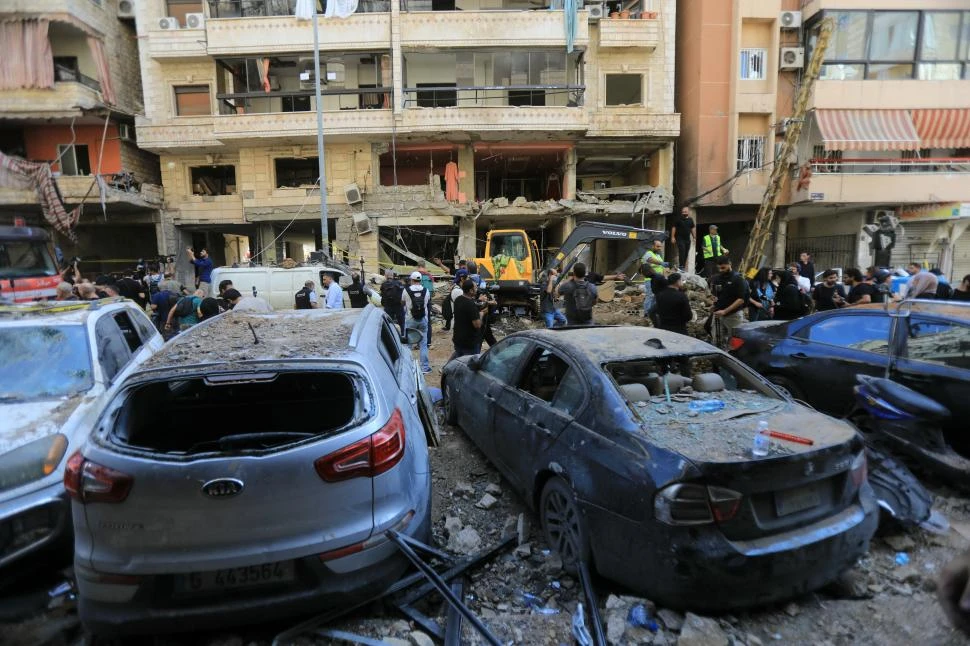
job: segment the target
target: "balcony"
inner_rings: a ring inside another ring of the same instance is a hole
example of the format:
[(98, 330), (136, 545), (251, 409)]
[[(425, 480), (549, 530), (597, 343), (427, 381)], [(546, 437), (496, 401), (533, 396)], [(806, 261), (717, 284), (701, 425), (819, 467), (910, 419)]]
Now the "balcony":
[(970, 158), (937, 158), (933, 159), (814, 159), (810, 161), (812, 173), (808, 187), (801, 190), (792, 189), (792, 202), (857, 203), (920, 203), (965, 201), (967, 194), (966, 186), (970, 180)]
[[(162, 187), (156, 185), (132, 183), (126, 181), (122, 176), (104, 175), (107, 188), (105, 195), (105, 203), (110, 209), (112, 205), (120, 205), (124, 207), (149, 208), (161, 207), (162, 201)], [(56, 184), (65, 203), (69, 206), (78, 204), (85, 200), (89, 203), (100, 201), (97, 186), (92, 187), (96, 180), (94, 176), (70, 176), (62, 175), (56, 178)], [(0, 206), (30, 206), (39, 204), (37, 194), (33, 189), (0, 188)]]
[(99, 85), (97, 88), (79, 81), (56, 81), (52, 89), (22, 89), (15, 91), (0, 92), (0, 113), (12, 118), (69, 118), (81, 115), (82, 111), (96, 108), (102, 104)]
[(3, 13), (46, 17), (58, 15), (68, 15), (85, 26), (102, 33), (106, 25), (110, 25), (117, 18), (110, 13), (111, 9), (91, 1), (79, 2), (72, 0), (3, 0)]
[(678, 137), (680, 133), (680, 115), (676, 113), (659, 113), (653, 108), (641, 106), (609, 106), (595, 110), (590, 114), (588, 136), (593, 137), (627, 136), (644, 137), (656, 137), (669, 138)]
[(655, 18), (627, 19), (604, 19), (599, 22), (599, 48), (642, 48), (649, 52), (653, 52), (661, 42), (661, 32), (660, 21)]
[(207, 58), (206, 45), (206, 33), (200, 29), (176, 29), (165, 30), (157, 29), (149, 32), (147, 40), (149, 55), (154, 59), (177, 60), (198, 60)]
[(217, 148), (222, 148), (222, 143), (212, 135), (214, 117), (210, 115), (203, 116), (181, 117), (150, 122), (141, 117), (136, 117), (136, 127), (139, 147), (148, 151), (158, 153), (174, 150)]
[[(236, 0), (218, 1), (214, 0), (209, 3), (211, 17), (205, 22), (208, 55), (234, 55), (284, 53), (296, 51), (313, 51), (313, 29), (311, 21), (297, 20), (293, 15), (294, 0)], [(357, 13), (345, 19), (319, 18), (320, 49), (324, 51), (357, 51), (390, 48), (390, 18), (388, 0), (361, 0)]]
[[(531, 48), (552, 47), (566, 47), (564, 11), (548, 10), (528, 11), (506, 10), (478, 11), (423, 11), (400, 14), (402, 48), (431, 48), (512, 47), (521, 48), (524, 44)], [(587, 48), (589, 41), (589, 25), (586, 11), (578, 11), (574, 44), (579, 49)]]

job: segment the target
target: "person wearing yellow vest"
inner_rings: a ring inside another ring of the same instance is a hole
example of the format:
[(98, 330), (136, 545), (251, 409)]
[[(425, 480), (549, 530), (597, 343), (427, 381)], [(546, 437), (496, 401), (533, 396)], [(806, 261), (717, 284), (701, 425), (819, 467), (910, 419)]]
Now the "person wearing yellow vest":
[(653, 291), (652, 281), (655, 276), (663, 277), (665, 268), (669, 267), (669, 263), (664, 262), (663, 253), (664, 243), (660, 240), (655, 240), (651, 249), (648, 249), (641, 260), (642, 270), (645, 279), (644, 288), (645, 295), (644, 308), (644, 316), (647, 317), (655, 301), (654, 290)]
[(705, 270), (705, 274), (709, 282), (717, 275), (717, 260), (720, 256), (729, 254), (729, 250), (721, 245), (721, 240), (718, 234), (718, 226), (713, 224), (709, 226), (709, 233), (702, 238), (702, 250)]

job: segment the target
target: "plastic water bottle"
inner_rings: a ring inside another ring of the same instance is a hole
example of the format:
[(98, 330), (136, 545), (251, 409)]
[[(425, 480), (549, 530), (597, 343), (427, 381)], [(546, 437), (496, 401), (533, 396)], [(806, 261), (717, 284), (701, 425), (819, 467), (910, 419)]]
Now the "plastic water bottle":
[(770, 443), (769, 428), (767, 420), (760, 420), (758, 423), (756, 433), (753, 440), (752, 453), (754, 457), (763, 457), (768, 455)]
[(715, 399), (711, 399), (707, 400), (699, 400), (691, 401), (688, 408), (692, 411), (701, 412), (715, 412), (721, 410), (725, 407), (725, 403), (721, 400)]

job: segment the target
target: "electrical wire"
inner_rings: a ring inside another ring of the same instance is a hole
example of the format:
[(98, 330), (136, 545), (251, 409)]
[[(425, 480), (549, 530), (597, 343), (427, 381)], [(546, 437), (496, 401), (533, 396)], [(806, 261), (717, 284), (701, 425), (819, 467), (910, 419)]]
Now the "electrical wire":
[[(290, 227), (303, 212), (310, 198), (313, 194), (312, 190), (306, 192), (307, 193), (305, 198), (298, 211), (277, 236), (266, 246), (255, 254), (250, 257), (250, 261), (253, 261), (269, 249), (274, 246), (277, 241), (283, 236)], [(321, 183), (319, 176), (313, 186), (315, 187), (319, 187)]]
[(684, 201), (685, 206), (706, 206), (706, 204), (700, 204), (698, 201), (725, 187), (730, 183), (732, 185), (726, 190), (730, 190), (740, 177), (746, 173), (757, 171), (766, 168), (775, 164), (779, 160), (773, 160), (757, 167), (740, 169), (733, 175), (722, 183), (703, 193), (688, 199)]

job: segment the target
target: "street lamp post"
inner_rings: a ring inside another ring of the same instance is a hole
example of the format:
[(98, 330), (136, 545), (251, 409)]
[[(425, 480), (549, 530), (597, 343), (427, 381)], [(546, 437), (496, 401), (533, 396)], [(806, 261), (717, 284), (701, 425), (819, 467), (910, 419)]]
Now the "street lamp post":
[(314, 47), (314, 81), (316, 106), (317, 138), (320, 208), (321, 246), (328, 257), (331, 255), (328, 224), (327, 186), (326, 182), (322, 100), (320, 66), (320, 54), (317, 5), (317, 0), (298, 0), (296, 7), (295, 14), (298, 19), (312, 20), (312, 24)]

